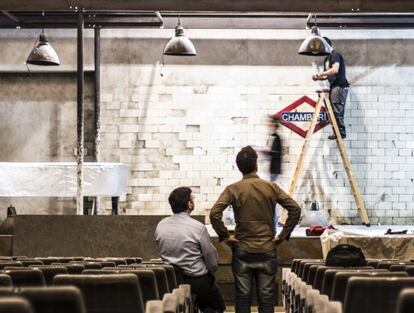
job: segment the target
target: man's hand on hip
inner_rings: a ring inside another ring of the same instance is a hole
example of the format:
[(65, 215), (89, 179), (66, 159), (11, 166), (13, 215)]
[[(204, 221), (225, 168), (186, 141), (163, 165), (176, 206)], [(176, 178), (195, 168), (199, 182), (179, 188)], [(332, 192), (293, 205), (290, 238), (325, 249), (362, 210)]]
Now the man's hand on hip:
[(231, 248), (238, 243), (239, 243), (239, 240), (237, 239), (233, 236), (230, 236), (225, 239), (224, 240), (225, 243)]
[(275, 246), (277, 246), (281, 244), (284, 240), (285, 239), (278, 237), (280, 236), (275, 236), (273, 240), (272, 240), (275, 244)]

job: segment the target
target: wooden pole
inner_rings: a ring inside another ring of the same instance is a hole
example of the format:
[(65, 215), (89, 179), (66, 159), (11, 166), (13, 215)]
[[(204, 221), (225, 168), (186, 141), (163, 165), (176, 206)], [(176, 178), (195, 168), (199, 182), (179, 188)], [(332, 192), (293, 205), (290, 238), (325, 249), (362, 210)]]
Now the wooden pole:
[(336, 141), (339, 149), (343, 164), (349, 180), (354, 198), (362, 221), (364, 225), (370, 226), (369, 220), (359, 188), (358, 184), (353, 174), (351, 169), (351, 165), (339, 130), (329, 97), (330, 96), (324, 96), (324, 103), (329, 115), (329, 117), (334, 133), (336, 136)]
[(84, 21), (83, 12), (80, 10), (78, 13), (77, 42), (77, 192), (76, 211), (78, 215), (83, 215), (83, 173), (84, 151), (84, 80), (83, 57), (83, 39)]

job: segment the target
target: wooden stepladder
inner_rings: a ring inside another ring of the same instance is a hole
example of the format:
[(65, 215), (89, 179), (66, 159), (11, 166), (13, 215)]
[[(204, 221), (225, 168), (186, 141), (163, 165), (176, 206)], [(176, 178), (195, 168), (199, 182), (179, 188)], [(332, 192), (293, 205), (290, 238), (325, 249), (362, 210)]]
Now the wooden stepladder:
[[(337, 139), (336, 140), (345, 170), (347, 174), (354, 198), (363, 224), (370, 226), (369, 220), (359, 188), (358, 184), (352, 172), (348, 156), (334, 115), (332, 106), (329, 97), (329, 89), (325, 89), (318, 91), (319, 96), (311, 122), (310, 126), (307, 132), (299, 158), (288, 192), (290, 195), (294, 193), (296, 189), (298, 180), (303, 168), (304, 163), (307, 151), (309, 147), (311, 138), (314, 132), (321, 109), (323, 103), (328, 113), (330, 122)], [(287, 212), (283, 210), (280, 217), (280, 221), (283, 225), (287, 218)]]

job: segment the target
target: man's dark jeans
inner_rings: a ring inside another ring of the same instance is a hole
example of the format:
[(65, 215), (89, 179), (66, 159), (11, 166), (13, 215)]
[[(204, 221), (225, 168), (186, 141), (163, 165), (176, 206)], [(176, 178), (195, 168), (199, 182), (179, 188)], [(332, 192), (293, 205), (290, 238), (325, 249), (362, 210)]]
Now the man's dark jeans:
[(330, 100), (332, 104), (333, 109), (337, 124), (342, 137), (346, 137), (346, 129), (344, 119), (344, 113), (345, 107), (348, 91), (348, 87), (344, 87), (337, 86), (330, 88)]
[(251, 306), (253, 287), (253, 279), (256, 283), (256, 289), (259, 306), (259, 313), (273, 313), (276, 302), (275, 291), (275, 276), (277, 267), (276, 252), (261, 253), (255, 254), (246, 252), (234, 247), (233, 249), (232, 264), (232, 268), (234, 277), (236, 294), (236, 302), (235, 313), (251, 313)]
[(192, 294), (196, 295), (196, 300), (198, 308), (203, 312), (224, 312), (225, 308), (224, 300), (222, 294), (217, 285), (215, 279), (214, 275), (210, 274), (210, 273), (202, 276), (194, 277), (184, 275), (184, 282), (190, 285)]

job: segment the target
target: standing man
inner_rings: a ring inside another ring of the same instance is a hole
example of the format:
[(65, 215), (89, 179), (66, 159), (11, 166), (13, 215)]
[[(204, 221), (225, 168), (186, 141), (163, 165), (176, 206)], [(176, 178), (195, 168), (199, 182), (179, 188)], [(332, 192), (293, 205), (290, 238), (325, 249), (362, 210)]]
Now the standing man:
[[(344, 112), (346, 100), (347, 97), (349, 84), (346, 78), (346, 70), (343, 56), (333, 48), (330, 38), (323, 37), (333, 49), (331, 55), (327, 56), (324, 62), (324, 71), (313, 75), (312, 78), (314, 81), (321, 80), (328, 80), (330, 84), (330, 100), (332, 104), (334, 113), (339, 129), (342, 138), (346, 138), (346, 132), (344, 120)], [(336, 139), (336, 135), (334, 134), (327, 137), (332, 140)]]
[(270, 180), (275, 181), (278, 175), (281, 174), (282, 154), (282, 146), (280, 137), (277, 132), (277, 130), (279, 127), (279, 122), (274, 115), (269, 115), (269, 126), (271, 130), (271, 135), (273, 138), (270, 151), (268, 152), (270, 156)]
[[(288, 240), (292, 231), (299, 220), (301, 209), (296, 202), (273, 182), (267, 181), (257, 177), (257, 153), (252, 147), (246, 146), (237, 154), (236, 163), (243, 176), (242, 180), (226, 187), (211, 210), (210, 219), (213, 227), (221, 240), (226, 242), (232, 249), (232, 269), (234, 277), (236, 293), (236, 313), (250, 313), (253, 287), (253, 278), (256, 282), (259, 308), (259, 313), (273, 313), (275, 304), (275, 277), (277, 264), (275, 247), (284, 240)], [(283, 206), (288, 212), (288, 218), (280, 234), (276, 237), (274, 219), (276, 203)], [(230, 235), (222, 220), (223, 211), (230, 205), (233, 207), (236, 225), (234, 237)]]
[(204, 224), (190, 217), (191, 212), (194, 210), (194, 197), (190, 188), (186, 187), (180, 187), (172, 191), (168, 199), (169, 203), (174, 214), (160, 221), (155, 232), (155, 239), (161, 259), (170, 264), (177, 266), (182, 270), (185, 283), (191, 285), (191, 292), (196, 295), (196, 299), (198, 307), (201, 311), (210, 310), (221, 313), (224, 312), (225, 308), (223, 297), (215, 281), (214, 273), (217, 269), (217, 252), (212, 244), (207, 230)]

